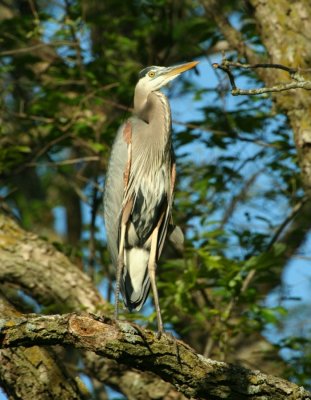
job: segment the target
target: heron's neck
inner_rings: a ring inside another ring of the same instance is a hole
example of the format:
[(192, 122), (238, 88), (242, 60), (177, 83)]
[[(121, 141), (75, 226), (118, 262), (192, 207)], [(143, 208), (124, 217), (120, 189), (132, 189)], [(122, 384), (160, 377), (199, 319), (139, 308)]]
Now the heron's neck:
[(161, 91), (157, 91), (152, 93), (148, 97), (148, 101), (150, 109), (149, 116), (149, 124), (160, 125), (164, 128), (165, 132), (170, 133), (171, 127), (171, 112), (169, 103), (167, 98)]
[(147, 98), (141, 100), (139, 104), (135, 104), (134, 110), (138, 117), (142, 119), (149, 124), (151, 129), (150, 131), (155, 133), (159, 140), (161, 139), (165, 142), (169, 141), (170, 137), (171, 129), (171, 112), (169, 103), (167, 98), (161, 91), (156, 91), (149, 94)]
[(134, 108), (134, 112), (138, 118), (144, 121), (146, 123), (140, 124), (140, 129), (136, 132), (140, 134), (137, 136), (138, 150), (138, 158), (134, 161), (138, 162), (138, 168), (143, 169), (145, 174), (148, 174), (152, 177), (156, 171), (159, 171), (165, 163), (166, 169), (171, 163), (172, 152), (171, 129), (171, 116), (170, 107), (167, 98), (160, 92), (151, 92), (145, 102), (141, 109)]

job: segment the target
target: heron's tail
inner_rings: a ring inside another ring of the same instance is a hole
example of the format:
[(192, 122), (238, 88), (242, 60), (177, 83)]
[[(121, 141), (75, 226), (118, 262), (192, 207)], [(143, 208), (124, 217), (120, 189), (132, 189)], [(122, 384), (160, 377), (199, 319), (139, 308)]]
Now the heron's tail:
[(148, 272), (149, 251), (143, 248), (133, 247), (133, 248), (125, 250), (124, 270), (123, 279), (121, 279), (121, 290), (125, 305), (130, 311), (139, 311), (145, 302), (149, 292), (150, 286), (150, 282)]

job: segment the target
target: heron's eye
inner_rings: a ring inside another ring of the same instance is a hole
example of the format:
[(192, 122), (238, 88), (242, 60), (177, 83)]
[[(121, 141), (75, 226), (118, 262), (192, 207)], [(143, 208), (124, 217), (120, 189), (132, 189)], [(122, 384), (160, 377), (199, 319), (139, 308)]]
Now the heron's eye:
[(148, 76), (152, 78), (155, 76), (155, 72), (154, 71), (150, 71), (149, 73), (148, 71)]

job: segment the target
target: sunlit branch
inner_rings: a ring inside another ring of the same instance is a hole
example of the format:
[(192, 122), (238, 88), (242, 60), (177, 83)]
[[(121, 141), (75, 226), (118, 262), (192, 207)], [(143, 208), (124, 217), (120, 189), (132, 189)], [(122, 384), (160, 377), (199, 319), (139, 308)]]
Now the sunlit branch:
[[(237, 62), (232, 62), (224, 58), (221, 63), (213, 63), (213, 68), (222, 70), (227, 73), (231, 86), (231, 94), (235, 96), (240, 95), (257, 95), (266, 93), (287, 91), (288, 90), (301, 88), (307, 90), (311, 90), (311, 81), (306, 79), (300, 74), (303, 72), (307, 72), (311, 69), (306, 69), (292, 68), (279, 64), (258, 63), (256, 64), (245, 64)], [(232, 72), (232, 68), (253, 69), (263, 68), (268, 69), (279, 69), (288, 72), (291, 80), (288, 82), (282, 82), (276, 85), (270, 87), (266, 87), (247, 89), (242, 89), (238, 88), (236, 84), (234, 75)]]
[(246, 398), (253, 400), (257, 400), (265, 398), (272, 398), (281, 400), (290, 398), (295, 399), (306, 400), (310, 398), (310, 394), (301, 387), (279, 378), (259, 372), (205, 358), (193, 351), (189, 346), (167, 334), (158, 339), (154, 333), (125, 322), (116, 323), (109, 318), (100, 318), (94, 315), (85, 313), (81, 314), (73, 314), (39, 316), (34, 314), (22, 315), (16, 318), (4, 318), (0, 319), (1, 329), (0, 337), (2, 349), (23, 346), (30, 347), (34, 345), (69, 345), (79, 349), (91, 351), (101, 356), (107, 357), (139, 370), (153, 372), (171, 383), (188, 397), (204, 399), (224, 399), (224, 393), (230, 395), (225, 398), (235, 400)]

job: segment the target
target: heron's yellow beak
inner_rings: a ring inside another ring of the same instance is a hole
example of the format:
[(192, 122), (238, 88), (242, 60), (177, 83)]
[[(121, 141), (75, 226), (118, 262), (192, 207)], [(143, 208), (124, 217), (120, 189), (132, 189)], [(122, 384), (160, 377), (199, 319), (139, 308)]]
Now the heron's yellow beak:
[(186, 63), (171, 67), (168, 68), (168, 70), (165, 75), (170, 76), (172, 76), (180, 74), (186, 71), (195, 67), (199, 62), (200, 61), (191, 61), (193, 62)]

